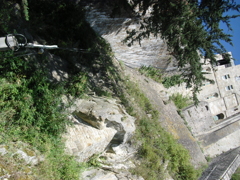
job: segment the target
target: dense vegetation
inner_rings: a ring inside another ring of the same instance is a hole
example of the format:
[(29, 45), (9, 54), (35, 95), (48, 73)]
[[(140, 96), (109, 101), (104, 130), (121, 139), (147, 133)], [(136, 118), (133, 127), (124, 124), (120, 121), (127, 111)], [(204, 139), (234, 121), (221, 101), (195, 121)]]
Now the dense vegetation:
[[(24, 12), (14, 9), (15, 1), (3, 1), (0, 7), (0, 30), (1, 37), (13, 33), (25, 33), (24, 29), (28, 28), (35, 40), (45, 43), (40, 37), (48, 40), (48, 43), (58, 43), (63, 46), (71, 47), (74, 39), (75, 43), (79, 40), (78, 47), (87, 49), (86, 51), (79, 53), (64, 51), (53, 51), (55, 54), (67, 59), (71, 67), (69, 74), (69, 80), (59, 82), (55, 82), (49, 79), (50, 75), (49, 68), (50, 61), (47, 53), (38, 56), (34, 51), (34, 56), (22, 56), (24, 49), (20, 50), (18, 56), (9, 51), (0, 53), (0, 111), (0, 144), (8, 144), (11, 142), (21, 141), (27, 143), (38, 150), (45, 156), (45, 160), (33, 169), (34, 177), (29, 175), (13, 159), (10, 164), (9, 159), (1, 158), (0, 167), (5, 169), (11, 174), (19, 174), (19, 171), (23, 171), (23, 175), (18, 175), (18, 178), (30, 178), (34, 179), (35, 174), (39, 179), (78, 179), (81, 171), (86, 165), (78, 163), (71, 156), (64, 154), (64, 147), (61, 136), (66, 130), (66, 125), (70, 125), (70, 123), (62, 112), (61, 99), (62, 95), (69, 95), (77, 97), (81, 97), (86, 91), (89, 86), (99, 94), (103, 93), (100, 88), (95, 87), (93, 82), (89, 82), (87, 74), (91, 72), (94, 75), (100, 71), (104, 74), (109, 73), (105, 66), (101, 66), (101, 63), (111, 68), (111, 59), (109, 46), (99, 37), (94, 32), (85, 21), (83, 11), (80, 6), (74, 6), (71, 2), (67, 6), (64, 1), (29, 1), (28, 7), (24, 7)], [(101, 69), (92, 67), (98, 63)], [(62, 14), (68, 14), (65, 18), (58, 16)], [(73, 28), (67, 29), (63, 27), (67, 25)], [(74, 61), (71, 57), (77, 57), (78, 61)], [(50, 17), (55, 18), (51, 21), (46, 21)], [(77, 67), (77, 62), (82, 65)], [(20, 4), (20, 6), (26, 6), (26, 4)], [(82, 34), (88, 34), (87, 37)], [(24, 18), (29, 21), (25, 22)], [(51, 16), (47, 15), (51, 12)], [(69, 19), (73, 20), (70, 23)]]
[[(90, 90), (96, 92), (97, 95), (108, 95), (115, 96), (120, 98), (130, 114), (137, 118), (137, 130), (135, 138), (136, 143), (140, 145), (137, 158), (142, 161), (133, 172), (141, 175), (146, 179), (157, 179), (164, 176), (164, 165), (168, 164), (167, 168), (169, 173), (176, 179), (197, 179), (198, 173), (190, 163), (190, 158), (187, 150), (177, 143), (175, 139), (161, 127), (158, 121), (159, 114), (154, 109), (148, 99), (144, 96), (136, 85), (118, 74), (116, 67), (112, 64), (111, 50), (109, 46), (102, 38), (98, 37), (95, 33), (84, 20), (84, 13), (81, 6), (73, 4), (66, 0), (52, 1), (41, 0), (37, 1), (33, 0), (23, 0), (21, 4), (23, 11), (16, 12), (13, 5), (18, 1), (3, 1), (3, 6), (0, 7), (0, 17), (5, 17), (0, 19), (0, 36), (15, 32), (24, 33), (23, 29), (27, 29), (32, 34), (33, 38), (42, 43), (55, 44), (64, 47), (71, 47), (85, 49), (80, 52), (70, 52), (62, 50), (51, 51), (51, 53), (66, 59), (69, 64), (69, 79), (64, 81), (50, 81), (49, 76), (49, 60), (47, 54), (30, 56), (25, 56), (18, 57), (9, 52), (1, 52), (0, 55), (0, 130), (0, 144), (7, 144), (18, 141), (24, 142), (35, 148), (45, 156), (45, 160), (32, 170), (38, 179), (78, 179), (80, 171), (87, 165), (75, 162), (74, 158), (64, 153), (64, 146), (60, 135), (65, 132), (66, 125), (70, 124), (67, 120), (62, 112), (64, 108), (61, 104), (61, 95), (70, 95), (76, 97), (80, 97), (86, 92)], [(24, 170), (19, 165), (13, 168), (15, 172)], [(0, 157), (0, 165), (8, 160)], [(97, 81), (101, 79), (104, 83), (102, 85)], [(133, 97), (136, 102), (132, 102), (129, 97)], [(141, 108), (138, 112), (135, 107)]]

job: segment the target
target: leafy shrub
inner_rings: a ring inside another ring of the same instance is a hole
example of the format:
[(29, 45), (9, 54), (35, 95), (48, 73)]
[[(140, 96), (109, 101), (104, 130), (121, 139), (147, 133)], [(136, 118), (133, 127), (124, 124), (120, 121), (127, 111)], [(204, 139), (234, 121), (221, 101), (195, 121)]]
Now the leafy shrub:
[[(53, 85), (48, 81), (47, 76), (43, 69), (39, 68), (34, 71), (34, 67), (30, 70), (31, 66), (28, 64), (32, 64), (20, 58), (13, 57), (3, 58), (3, 59), (0, 63), (0, 69), (2, 70), (0, 74), (1, 82), (0, 90), (1, 106), (6, 110), (5, 112), (5, 119), (9, 119), (5, 123), (6, 128), (10, 126), (14, 128), (19, 129), (19, 133), (24, 134), (25, 138), (30, 140), (32, 135), (33, 129), (42, 133), (45, 133), (52, 136), (57, 136), (65, 131), (65, 126), (68, 121), (64, 117), (59, 111), (60, 95), (64, 92), (61, 88), (56, 86), (58, 85)], [(6, 112), (13, 112), (10, 114)]]
[(165, 88), (169, 88), (176, 85), (179, 85), (184, 82), (184, 79), (180, 76), (182, 75), (174, 75), (172, 76), (163, 78), (162, 84), (163, 84)]
[(73, 96), (78, 97), (79, 97), (86, 92), (88, 85), (88, 78), (86, 73), (82, 72), (79, 73), (71, 77), (71, 79), (66, 83), (66, 87), (67, 91), (65, 91)]
[(27, 60), (12, 56), (11, 53), (1, 53), (0, 54), (1, 59), (0, 64), (0, 126), (0, 143), (7, 143), (7, 141), (21, 141), (26, 142), (38, 148), (46, 157), (40, 169), (44, 169), (42, 173), (47, 172), (42, 179), (78, 179), (79, 175), (80, 164), (76, 163), (73, 157), (64, 154), (64, 149), (61, 140), (61, 135), (66, 129), (66, 125), (70, 123), (61, 111), (60, 98), (66, 91), (62, 88), (64, 87), (57, 84), (51, 84), (47, 78), (47, 73), (45, 72), (43, 67), (39, 67), (29, 59)]
[(28, 4), (28, 0), (22, 0), (22, 2), (23, 10), (26, 21), (29, 21), (29, 15), (28, 8), (29, 10)]
[(175, 95), (174, 93), (171, 97), (170, 95), (170, 100), (172, 100), (177, 108), (180, 109), (182, 109), (190, 105), (191, 103), (190, 98), (182, 95), (183, 94), (177, 93)]
[(101, 164), (98, 158), (99, 158), (99, 154), (95, 154), (93, 155), (89, 158), (89, 159), (87, 163), (88, 166), (93, 167), (101, 167)]
[(11, 21), (12, 17), (11, 16), (13, 9), (10, 2), (6, 3), (8, 2), (5, 0), (1, 0), (0, 13), (0, 33), (1, 37), (3, 35), (7, 35), (5, 34), (10, 32), (8, 32), (9, 30), (9, 26), (11, 25)]

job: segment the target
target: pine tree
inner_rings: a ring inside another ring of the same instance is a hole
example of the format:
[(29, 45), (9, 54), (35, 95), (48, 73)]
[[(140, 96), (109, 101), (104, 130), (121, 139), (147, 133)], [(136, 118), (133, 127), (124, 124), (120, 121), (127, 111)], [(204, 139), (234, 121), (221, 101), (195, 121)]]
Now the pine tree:
[[(130, 46), (135, 42), (141, 43), (142, 38), (147, 38), (152, 35), (166, 40), (169, 50), (178, 61), (178, 66), (182, 71), (188, 87), (193, 87), (193, 98), (196, 104), (198, 103), (197, 94), (201, 88), (203, 81), (210, 80), (206, 79), (202, 70), (201, 58), (209, 59), (212, 64), (216, 63), (215, 54), (225, 54), (226, 50), (221, 43), (222, 40), (232, 45), (231, 35), (225, 33), (219, 27), (220, 22), (225, 23), (230, 30), (232, 30), (229, 22), (231, 18), (237, 18), (239, 15), (230, 16), (223, 14), (230, 10), (240, 12), (240, 6), (233, 0), (153, 0), (132, 0), (131, 3), (132, 10), (136, 9), (136, 6), (139, 9), (136, 13), (136, 17), (143, 17), (139, 22), (141, 25), (139, 30), (132, 30), (127, 32), (128, 34), (124, 41)], [(151, 7), (150, 16), (145, 16), (149, 8)]]

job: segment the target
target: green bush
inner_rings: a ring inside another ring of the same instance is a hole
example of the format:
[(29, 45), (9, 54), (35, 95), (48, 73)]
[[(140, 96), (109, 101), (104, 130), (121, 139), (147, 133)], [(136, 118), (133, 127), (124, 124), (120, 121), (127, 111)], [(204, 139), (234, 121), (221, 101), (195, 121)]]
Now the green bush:
[(191, 103), (191, 101), (189, 97), (185, 96), (181, 95), (183, 94), (175, 93), (177, 94), (172, 94), (174, 95), (170, 96), (170, 100), (172, 100), (177, 108), (180, 109), (182, 109), (190, 105)]
[(1, 116), (5, 118), (1, 120), (1, 124), (9, 131), (10, 127), (18, 131), (21, 135), (26, 140), (31, 142), (34, 131), (41, 133), (47, 134), (51, 136), (58, 136), (65, 131), (65, 127), (68, 122), (64, 116), (59, 112), (60, 95), (64, 92), (61, 88), (56, 86), (58, 85), (53, 85), (48, 81), (46, 73), (41, 69), (37, 69), (33, 72), (29, 71), (30, 65), (24, 60), (20, 58), (13, 57), (11, 58), (4, 58), (0, 63), (0, 67), (4, 67), (0, 74), (0, 80), (1, 84), (0, 88), (1, 108), (5, 110), (1, 112)]
[[(181, 145), (177, 143), (173, 136), (166, 132), (161, 126), (157, 120), (150, 120), (145, 118), (140, 120), (138, 127), (138, 132), (136, 138), (142, 141), (142, 145), (140, 148), (138, 153), (142, 160), (141, 166), (136, 168), (136, 173), (141, 174), (144, 178), (149, 179), (156, 180), (160, 176), (164, 176), (164, 166), (167, 165), (167, 169), (171, 176), (175, 179), (190, 179), (194, 180), (198, 178), (198, 173), (190, 163), (190, 157), (188, 151)], [(144, 168), (145, 170), (141, 172)]]
[(87, 89), (88, 85), (88, 80), (87, 73), (81, 72), (77, 74), (72, 76), (69, 81), (65, 84), (66, 92), (73, 96), (78, 97), (79, 97), (85, 93)]
[(172, 76), (163, 78), (162, 84), (163, 84), (165, 88), (169, 88), (173, 86), (179, 85), (184, 82), (184, 79), (180, 76), (182, 75), (174, 75)]
[(10, 33), (9, 30), (10, 28), (9, 27), (11, 24), (12, 16), (11, 16), (13, 9), (10, 2), (6, 3), (8, 2), (6, 0), (2, 0), (0, 8), (0, 35), (2, 36), (8, 34), (6, 33)]
[(28, 0), (22, 0), (23, 12), (24, 12), (25, 20), (28, 21), (29, 21), (29, 13), (28, 8), (29, 10), (28, 4)]
[[(62, 86), (52, 83), (48, 80), (47, 75), (43, 67), (38, 67), (38, 63), (34, 62), (29, 59), (27, 60), (17, 57), (12, 56), (11, 53), (5, 53), (1, 52), (0, 55), (0, 110), (0, 143), (5, 143), (13, 141), (21, 141), (26, 142), (41, 151), (44, 156), (45, 154), (45, 159), (39, 167), (33, 168), (33, 171), (40, 176), (44, 174), (43, 179), (78, 179), (80, 171), (83, 166), (75, 162), (74, 158), (68, 155), (64, 154), (64, 148), (61, 141), (61, 134), (66, 131), (66, 125), (70, 123), (62, 112), (60, 101), (61, 96), (67, 93)], [(76, 83), (72, 81), (73, 85)]]

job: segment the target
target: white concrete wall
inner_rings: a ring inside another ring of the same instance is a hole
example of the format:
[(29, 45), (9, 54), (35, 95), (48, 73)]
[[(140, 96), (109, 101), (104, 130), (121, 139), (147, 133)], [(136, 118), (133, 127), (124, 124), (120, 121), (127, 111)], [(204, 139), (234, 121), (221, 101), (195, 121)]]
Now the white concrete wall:
[(228, 150), (236, 148), (240, 146), (240, 128), (239, 130), (232, 133), (220, 139), (216, 142), (209, 145), (205, 147), (202, 147), (203, 151), (205, 156), (216, 157), (218, 155), (219, 155), (224, 152), (227, 152)]

